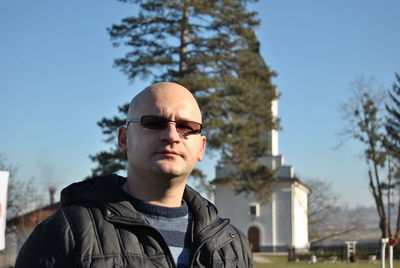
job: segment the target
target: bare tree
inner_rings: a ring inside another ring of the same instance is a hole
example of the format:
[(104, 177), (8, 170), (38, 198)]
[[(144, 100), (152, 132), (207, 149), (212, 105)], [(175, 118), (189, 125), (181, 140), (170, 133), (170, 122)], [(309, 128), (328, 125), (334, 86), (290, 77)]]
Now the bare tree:
[(360, 217), (355, 213), (350, 214), (344, 212), (342, 207), (337, 204), (339, 197), (332, 189), (331, 183), (322, 180), (310, 179), (305, 181), (305, 184), (309, 187), (310, 191), (308, 202), (308, 216), (309, 238), (310, 243), (313, 244), (320, 243), (326, 240), (339, 237), (357, 230), (363, 229), (363, 225)]
[[(10, 176), (9, 181), (7, 197), (7, 220), (15, 218), (25, 213), (38, 207), (43, 204), (41, 195), (38, 192), (33, 178), (29, 180), (23, 180), (16, 177), (16, 174), (18, 170), (17, 166), (13, 165), (7, 163), (7, 157), (4, 153), (0, 153), (0, 170), (6, 170), (10, 172)], [(10, 225), (6, 225), (6, 233), (16, 233), (17, 228), (19, 228), (22, 226)]]
[(394, 186), (388, 171), (390, 164), (387, 151), (384, 145), (387, 143), (387, 137), (384, 126), (385, 122), (383, 112), (385, 96), (386, 90), (381, 86), (377, 86), (375, 79), (360, 77), (351, 83), (351, 95), (347, 102), (343, 105), (343, 119), (349, 124), (345, 128), (343, 134), (360, 142), (363, 146), (363, 157), (367, 166), (368, 174), (369, 187), (374, 199), (379, 217), (379, 225), (381, 232), (382, 238), (393, 237), (390, 224), (390, 208), (392, 194), (391, 190)]

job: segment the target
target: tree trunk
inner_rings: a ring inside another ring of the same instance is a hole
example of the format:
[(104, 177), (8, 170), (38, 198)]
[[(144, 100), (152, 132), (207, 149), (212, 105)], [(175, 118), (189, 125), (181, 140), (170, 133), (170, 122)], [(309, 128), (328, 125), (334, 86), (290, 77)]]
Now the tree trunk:
[(376, 205), (379, 217), (379, 227), (381, 230), (382, 238), (384, 238), (388, 237), (388, 230), (389, 228), (385, 211), (385, 208), (383, 202), (382, 197), (377, 190), (376, 185), (375, 187), (373, 176), (371, 170), (368, 171), (370, 182), (370, 186)]
[(396, 232), (394, 236), (395, 238), (400, 239), (400, 201), (399, 199), (398, 206), (397, 217), (396, 228)]
[(391, 163), (391, 159), (389, 155), (388, 158), (388, 172), (389, 170), (388, 177), (388, 187), (387, 191), (388, 191), (387, 201), (387, 205), (388, 225), (388, 235), (389, 237), (393, 237), (392, 234), (391, 229), (390, 225), (391, 227), (391, 177), (392, 179), (391, 173), (391, 169), (390, 165)]
[(187, 58), (189, 38), (189, 33), (187, 25), (188, 25), (189, 11), (186, 2), (186, 0), (183, 4), (182, 14), (181, 25), (180, 46), (180, 51), (179, 56), (180, 54), (179, 63), (179, 77), (183, 77), (185, 72), (186, 72), (188, 67), (187, 64)]
[(382, 238), (387, 238), (389, 234), (388, 229), (389, 229), (388, 227), (388, 223), (386, 217), (385, 218), (381, 218), (380, 220), (380, 224), (379, 224), (382, 234)]

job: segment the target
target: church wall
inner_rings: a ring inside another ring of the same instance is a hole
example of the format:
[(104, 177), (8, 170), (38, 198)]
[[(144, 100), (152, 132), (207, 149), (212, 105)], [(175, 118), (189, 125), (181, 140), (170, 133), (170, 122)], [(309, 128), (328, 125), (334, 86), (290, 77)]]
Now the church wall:
[(272, 212), (271, 205), (269, 204), (265, 206), (260, 206), (260, 216), (258, 217), (251, 216), (249, 213), (249, 205), (256, 200), (253, 194), (245, 195), (247, 194), (241, 194), (237, 195), (236, 192), (229, 187), (222, 185), (217, 185), (215, 192), (215, 202), (217, 206), (220, 217), (230, 218), (232, 224), (238, 228), (247, 236), (249, 227), (256, 226), (260, 232), (260, 243), (261, 251), (267, 247), (272, 245), (273, 241), (272, 232)]
[(267, 204), (261, 205), (260, 203), (260, 216), (258, 217), (254, 217), (252, 218), (248, 228), (253, 224), (258, 223), (262, 225), (264, 230), (262, 240), (261, 247), (261, 251), (272, 251), (271, 246), (273, 245), (276, 238), (274, 234), (274, 226), (273, 207), (272, 205), (274, 196), (271, 196), (271, 198)]
[[(286, 251), (288, 245), (306, 245), (307, 241), (307, 231), (302, 228), (307, 225), (305, 221), (301, 223), (300, 214), (299, 205), (291, 200), (297, 195), (307, 199), (307, 193), (303, 191), (291, 192), (297, 190), (297, 188), (291, 188), (292, 182), (280, 182), (275, 185), (269, 202), (265, 205), (260, 205), (260, 215), (257, 217), (249, 215), (249, 205), (257, 202), (253, 194), (246, 195), (242, 194), (236, 195), (236, 192), (227, 186), (220, 184), (216, 187), (215, 196), (215, 201), (221, 217), (226, 217), (231, 219), (231, 223), (240, 229), (246, 236), (250, 227), (254, 226), (258, 228), (260, 232), (260, 247), (261, 251)], [(297, 220), (303, 227), (297, 228), (295, 221), (292, 225), (292, 220)], [(294, 212), (297, 208), (298, 212)], [(294, 216), (292, 218), (292, 211)]]
[(308, 212), (308, 203), (307, 205), (308, 197), (308, 190), (300, 185), (296, 184), (293, 187), (293, 208), (294, 206), (293, 215), (293, 231), (294, 235), (293, 240), (293, 244), (296, 248), (303, 249), (308, 248), (308, 220), (307, 216)]
[(216, 187), (215, 196), (215, 202), (217, 206), (219, 215), (224, 218), (230, 218), (231, 222), (246, 234), (247, 230), (243, 229), (247, 226), (249, 215), (248, 210), (249, 212), (248, 204), (249, 202), (245, 199), (244, 195), (235, 195), (235, 192), (231, 188), (221, 185)]
[[(278, 137), (278, 130), (268, 130), (263, 134), (262, 139), (266, 139), (271, 146), (264, 156), (259, 159), (262, 164), (276, 171), (277, 179), (274, 183), (269, 202), (266, 204), (260, 204), (255, 198), (254, 194), (247, 195), (243, 194), (237, 195), (235, 191), (230, 187), (223, 183), (229, 175), (237, 172), (237, 168), (229, 161), (216, 167), (216, 181), (215, 202), (219, 210), (220, 216), (230, 218), (232, 223), (248, 236), (249, 227), (256, 227), (251, 229), (252, 245), (254, 250), (258, 250), (258, 233), (260, 233), (260, 251), (287, 251), (287, 246), (292, 245), (298, 248), (307, 248), (308, 242), (307, 207), (308, 189), (303, 185), (299, 181), (295, 174), (293, 166), (284, 164), (284, 156), (279, 154)], [(278, 97), (271, 102), (271, 112), (273, 117), (278, 117)], [(250, 214), (250, 205), (253, 211)], [(259, 208), (259, 215), (250, 215), (258, 213)], [(280, 96), (277, 90), (277, 96)]]
[(276, 200), (276, 234), (277, 238), (276, 241), (276, 245), (280, 248), (285, 248), (292, 243), (292, 233), (291, 214), (292, 210), (291, 195), (292, 195), (290, 185), (282, 184), (284, 185), (278, 185), (276, 192), (275, 190)]

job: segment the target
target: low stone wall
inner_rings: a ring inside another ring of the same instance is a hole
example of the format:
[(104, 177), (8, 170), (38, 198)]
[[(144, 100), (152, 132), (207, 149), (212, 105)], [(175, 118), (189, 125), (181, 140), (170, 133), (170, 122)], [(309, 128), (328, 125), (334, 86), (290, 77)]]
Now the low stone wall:
[(14, 267), (15, 261), (16, 259), (16, 255), (14, 254), (0, 254), (0, 268), (9, 268)]

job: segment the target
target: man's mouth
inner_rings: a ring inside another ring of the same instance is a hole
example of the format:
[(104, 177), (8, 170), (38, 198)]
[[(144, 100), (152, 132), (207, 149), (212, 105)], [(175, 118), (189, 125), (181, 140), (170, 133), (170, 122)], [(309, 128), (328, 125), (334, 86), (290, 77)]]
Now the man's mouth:
[(170, 155), (175, 155), (179, 156), (181, 155), (177, 152), (172, 150), (163, 150), (158, 152), (157, 153), (157, 154)]

